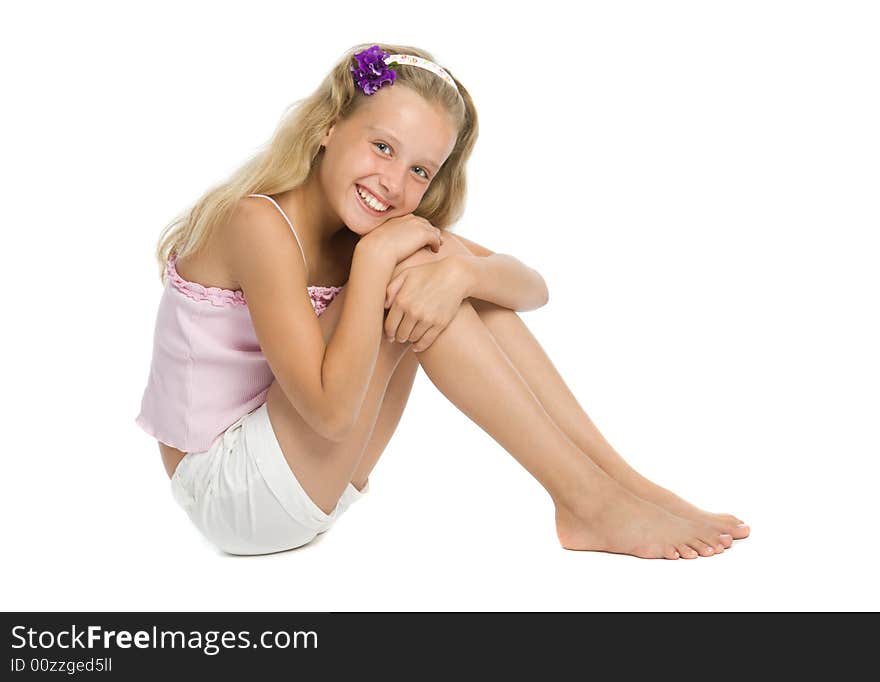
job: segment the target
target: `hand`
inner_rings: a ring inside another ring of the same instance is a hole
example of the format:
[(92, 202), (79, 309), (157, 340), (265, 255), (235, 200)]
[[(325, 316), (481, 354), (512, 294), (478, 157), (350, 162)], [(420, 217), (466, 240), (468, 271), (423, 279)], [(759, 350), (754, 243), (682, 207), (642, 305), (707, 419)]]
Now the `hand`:
[(422, 248), (427, 247), (435, 253), (439, 252), (440, 247), (443, 242), (442, 231), (432, 225), (428, 220), (412, 213), (388, 219), (359, 240), (357, 249), (371, 251), (388, 263), (389, 273), (402, 261)]
[(386, 336), (402, 343), (413, 342), (413, 350), (418, 353), (429, 347), (455, 316), (465, 295), (463, 280), (455, 257), (446, 258), (405, 268), (392, 278), (387, 287), (385, 307), (388, 311), (384, 325)]

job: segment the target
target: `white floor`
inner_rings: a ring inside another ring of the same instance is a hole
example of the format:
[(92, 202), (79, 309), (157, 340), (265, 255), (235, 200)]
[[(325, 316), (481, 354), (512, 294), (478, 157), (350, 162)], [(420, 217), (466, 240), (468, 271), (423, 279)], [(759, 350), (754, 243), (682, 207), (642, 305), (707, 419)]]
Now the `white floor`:
[(609, 420), (649, 472), (708, 508), (734, 511), (753, 525), (753, 535), (719, 556), (689, 561), (647, 561), (625, 556), (563, 550), (555, 540), (551, 500), (532, 478), (492, 440), (437, 394), (421, 372), (411, 400), (433, 412), (434, 432), (427, 423), (404, 422), (372, 476), (370, 493), (353, 506), (330, 531), (302, 549), (261, 557), (231, 557), (205, 542), (173, 500), (157, 454), (146, 436), (133, 432), (128, 444), (90, 459), (77, 447), (48, 462), (37, 450), (17, 463), (14, 487), (5, 478), (5, 576), (0, 595), (5, 610), (564, 610), (876, 610), (880, 605), (876, 584), (878, 553), (872, 517), (876, 508), (870, 493), (876, 481), (876, 461), (867, 465), (862, 476), (848, 476), (822, 464), (827, 454), (820, 449), (783, 452), (776, 442), (751, 443), (747, 434), (686, 435), (678, 448), (670, 425), (651, 437), (643, 413)]

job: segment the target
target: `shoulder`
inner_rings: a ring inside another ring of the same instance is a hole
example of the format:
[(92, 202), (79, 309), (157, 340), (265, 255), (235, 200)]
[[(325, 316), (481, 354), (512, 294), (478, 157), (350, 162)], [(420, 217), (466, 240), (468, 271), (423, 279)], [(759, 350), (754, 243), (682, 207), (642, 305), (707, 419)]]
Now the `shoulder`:
[(257, 197), (243, 197), (237, 203), (223, 224), (219, 226), (217, 236), (226, 267), (230, 275), (241, 288), (246, 273), (257, 268), (268, 259), (280, 262), (292, 263), (294, 269), (298, 263), (305, 279), (305, 275), (299, 248), (287, 223), (275, 207), (265, 199)]
[(259, 231), (272, 233), (277, 235), (290, 233), (289, 227), (275, 206), (265, 198), (247, 196), (240, 199), (233, 208), (223, 226), (225, 235), (231, 237), (242, 236), (238, 233), (243, 233)]

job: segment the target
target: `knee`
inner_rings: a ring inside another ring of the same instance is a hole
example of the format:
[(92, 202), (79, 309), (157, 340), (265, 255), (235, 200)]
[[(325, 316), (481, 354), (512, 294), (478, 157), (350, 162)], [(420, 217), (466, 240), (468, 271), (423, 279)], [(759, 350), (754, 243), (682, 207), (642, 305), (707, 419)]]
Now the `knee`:
[(481, 317), (486, 316), (495, 316), (499, 314), (511, 313), (516, 314), (511, 310), (498, 305), (492, 302), (474, 298), (469, 299), (469, 301), (475, 310)]
[(420, 249), (398, 263), (392, 275), (392, 279), (401, 271), (407, 268), (426, 263), (441, 260), (455, 254), (461, 254), (470, 255), (469, 250), (450, 233), (444, 232), (443, 237), (444, 241), (439, 250), (436, 254), (427, 246)]

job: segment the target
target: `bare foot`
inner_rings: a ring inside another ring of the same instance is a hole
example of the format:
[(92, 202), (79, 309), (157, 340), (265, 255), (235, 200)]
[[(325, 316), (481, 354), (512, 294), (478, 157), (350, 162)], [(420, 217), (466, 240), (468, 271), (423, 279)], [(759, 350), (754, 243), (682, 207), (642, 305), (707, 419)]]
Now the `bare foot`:
[(718, 531), (711, 525), (682, 518), (638, 497), (611, 479), (600, 487), (601, 492), (585, 497), (577, 509), (558, 503), (556, 507), (556, 525), (558, 538), (563, 548), (573, 550), (600, 551), (631, 555), (642, 558), (689, 559), (712, 556), (723, 552), (733, 538)]
[[(673, 515), (709, 526), (721, 533), (728, 535), (733, 539), (744, 539), (750, 535), (750, 527), (737, 517), (729, 514), (717, 514), (705, 511), (689, 503), (670, 491), (654, 483), (634, 470), (621, 474), (611, 475), (618, 483), (637, 496), (662, 508)], [(729, 547), (730, 542), (724, 546)]]

